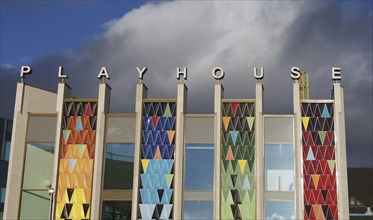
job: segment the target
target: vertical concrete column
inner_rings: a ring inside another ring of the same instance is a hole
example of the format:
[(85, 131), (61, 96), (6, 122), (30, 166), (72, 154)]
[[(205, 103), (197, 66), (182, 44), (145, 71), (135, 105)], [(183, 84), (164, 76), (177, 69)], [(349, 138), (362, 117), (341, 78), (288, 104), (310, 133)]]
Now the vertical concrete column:
[(293, 83), (293, 100), (294, 122), (294, 142), (295, 164), (295, 201), (296, 205), (295, 214), (295, 219), (304, 219), (303, 200), (303, 194), (302, 171), (303, 167), (302, 162), (302, 132), (301, 117), (300, 92), (298, 80)]
[(53, 219), (55, 206), (55, 201), (57, 194), (57, 190), (56, 192), (57, 186), (58, 176), (60, 148), (61, 138), (61, 131), (63, 114), (64, 100), (65, 98), (69, 98), (71, 95), (71, 87), (65, 83), (60, 82), (62, 83), (58, 83), (57, 93), (56, 106), (57, 117), (55, 137), (55, 138), (54, 161), (52, 179), (51, 180), (51, 188), (55, 190), (52, 196), (52, 204), (50, 214), (50, 219)]
[(93, 179), (92, 190), (91, 213), (91, 219), (100, 219), (100, 212), (102, 181), (104, 157), (105, 141), (106, 114), (108, 111), (109, 113), (110, 104), (111, 88), (108, 84), (104, 83), (100, 83), (99, 86), (98, 102), (97, 113), (96, 140), (95, 149), (94, 166)]
[(265, 219), (265, 197), (264, 190), (265, 192), (264, 169), (264, 128), (263, 105), (263, 83), (256, 83), (256, 90), (255, 113), (255, 163), (256, 167), (255, 171), (256, 181), (256, 219)]
[(344, 103), (344, 94), (343, 87), (338, 83), (334, 83), (334, 120), (335, 140), (335, 144), (336, 168), (337, 190), (337, 195), (338, 211), (338, 215), (339, 219), (349, 219), (349, 205), (348, 190), (347, 167), (346, 149), (345, 126)]
[(173, 215), (174, 219), (184, 219), (183, 213), (184, 195), (184, 163), (185, 159), (184, 130), (184, 124), (186, 108), (187, 92), (187, 88), (184, 83), (177, 84), (177, 96), (176, 119), (176, 133), (175, 154), (176, 152), (175, 159), (175, 168), (174, 173), (175, 171), (174, 188), (174, 213)]
[(141, 146), (142, 134), (142, 119), (143, 105), (143, 101), (147, 96), (147, 87), (142, 83), (138, 83), (136, 86), (136, 102), (135, 107), (136, 121), (135, 144), (134, 166), (133, 179), (132, 202), (132, 214), (131, 219), (135, 220), (138, 219), (138, 209), (139, 197), (138, 199), (139, 193), (139, 187), (140, 165)]
[(214, 87), (214, 95), (215, 93), (214, 102), (214, 115), (215, 113), (214, 122), (214, 176), (213, 199), (213, 219), (220, 219), (220, 205), (221, 203), (220, 194), (221, 170), (221, 139), (222, 121), (221, 116), (222, 118), (222, 101), (224, 94), (224, 89), (221, 83), (217, 83)]
[(3, 219), (18, 219), (18, 215), (19, 211), (21, 195), (22, 180), (24, 161), (26, 139), (27, 125), (28, 124), (27, 107), (28, 105), (24, 102), (28, 102), (28, 99), (25, 93), (25, 84), (21, 82), (17, 83), (15, 105), (13, 121), (12, 136), (10, 150), (10, 157), (8, 169), (7, 184), (5, 202), (4, 212)]

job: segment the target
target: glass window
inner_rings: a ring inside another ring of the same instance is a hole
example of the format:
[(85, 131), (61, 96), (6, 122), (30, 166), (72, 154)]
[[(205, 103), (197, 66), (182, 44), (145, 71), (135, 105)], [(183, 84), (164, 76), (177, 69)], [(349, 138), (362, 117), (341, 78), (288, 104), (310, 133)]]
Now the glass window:
[(283, 143), (284, 142), (292, 143), (293, 141), (293, 118), (292, 116), (290, 117), (265, 117), (264, 123), (265, 129), (265, 142)]
[(54, 155), (54, 143), (28, 143), (26, 147), (26, 156), (24, 169), (23, 186), (22, 194), (21, 199), (21, 204), (20, 219), (46, 219), (49, 217), (50, 205), (50, 197), (48, 194), (48, 187), (50, 186), (53, 169)]
[(126, 116), (128, 117), (110, 117), (108, 118), (107, 127), (107, 143), (133, 143), (135, 138), (136, 124), (136, 118), (134, 117), (130, 117)]
[(184, 219), (199, 219), (197, 220), (206, 219), (213, 219), (213, 202), (211, 201), (185, 201), (184, 204)]
[(3, 203), (4, 203), (5, 199), (5, 197), (6, 189), (3, 187), (1, 187), (0, 190), (0, 202)]
[(203, 117), (196, 118), (190, 117), (186, 117), (186, 142), (189, 143), (209, 143), (214, 142), (214, 118), (212, 117)]
[(4, 144), (4, 153), (3, 160), (8, 161), (9, 161), (10, 149), (11, 141), (9, 140), (10, 141), (5, 141)]
[(134, 154), (135, 144), (107, 144), (106, 147), (105, 173), (104, 180), (104, 189), (132, 189), (133, 180)]
[(266, 179), (266, 190), (271, 191), (294, 191), (294, 149), (293, 144), (265, 144), (265, 167)]
[(49, 215), (50, 207), (50, 197), (47, 190), (23, 190), (22, 193), (21, 204), (20, 219), (48, 219)]
[(102, 206), (102, 219), (105, 220), (120, 220), (131, 219), (131, 209), (132, 201), (103, 201)]
[(295, 202), (293, 201), (267, 201), (266, 204), (266, 219), (295, 219)]
[(47, 189), (47, 186), (50, 185), (53, 170), (54, 160), (54, 143), (28, 143), (26, 149), (26, 157), (24, 169), (23, 189)]
[(57, 120), (56, 116), (30, 116), (28, 121), (27, 140), (29, 142), (54, 142), (55, 140), (56, 128), (56, 124)]
[(186, 190), (213, 190), (214, 160), (214, 144), (186, 144), (186, 150), (185, 187)]

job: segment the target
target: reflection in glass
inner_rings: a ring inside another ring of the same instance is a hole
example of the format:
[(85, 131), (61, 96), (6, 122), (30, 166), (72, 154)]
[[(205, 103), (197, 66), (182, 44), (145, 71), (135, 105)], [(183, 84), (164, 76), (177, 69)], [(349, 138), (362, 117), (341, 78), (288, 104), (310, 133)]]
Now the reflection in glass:
[(186, 190), (213, 190), (214, 158), (214, 144), (186, 144), (186, 150), (185, 187)]
[(102, 219), (105, 220), (123, 220), (130, 219), (131, 217), (131, 206), (132, 202), (130, 201), (103, 201), (102, 206)]
[(266, 204), (266, 219), (295, 219), (295, 202), (293, 201), (267, 201)]
[(49, 215), (50, 207), (50, 197), (48, 194), (48, 188), (50, 184), (53, 170), (54, 156), (54, 143), (28, 143), (26, 147), (26, 156), (24, 169), (23, 186), (21, 200), (20, 219), (48, 219)]
[(266, 190), (271, 191), (294, 191), (294, 153), (293, 144), (265, 144), (265, 161), (266, 183)]
[(53, 172), (54, 154), (54, 143), (28, 143), (26, 149), (26, 157), (24, 169), (23, 189), (40, 189), (45, 190), (47, 189), (46, 182), (51, 182), (52, 172)]
[(104, 178), (104, 189), (132, 189), (133, 179), (133, 172), (134, 152), (135, 144), (107, 144), (106, 147), (105, 175)]
[(211, 201), (184, 201), (184, 219), (200, 219), (198, 220), (207, 219), (212, 219), (213, 217), (213, 202)]
[(22, 197), (20, 215), (20, 219), (48, 219), (49, 215), (50, 202), (50, 198), (47, 190), (23, 190), (22, 193)]

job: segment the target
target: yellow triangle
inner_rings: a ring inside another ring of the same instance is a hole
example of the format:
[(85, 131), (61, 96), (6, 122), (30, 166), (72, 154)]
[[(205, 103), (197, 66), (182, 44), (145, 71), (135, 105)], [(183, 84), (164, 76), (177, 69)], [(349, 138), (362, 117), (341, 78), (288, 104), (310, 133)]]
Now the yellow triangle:
[(171, 143), (172, 143), (175, 133), (175, 131), (173, 130), (169, 130), (171, 131), (167, 131), (168, 136), (170, 144)]
[(245, 166), (247, 162), (247, 160), (238, 160), (240, 168), (242, 175), (244, 172)]
[(227, 130), (228, 125), (230, 120), (230, 117), (222, 117), (225, 130)]
[(141, 159), (142, 166), (144, 171), (144, 173), (146, 173), (147, 167), (149, 163), (149, 159)]
[(305, 129), (306, 131), (307, 129), (310, 117), (302, 117), (302, 122)]
[(317, 188), (320, 175), (311, 175), (312, 177), (313, 182), (315, 187), (316, 190)]

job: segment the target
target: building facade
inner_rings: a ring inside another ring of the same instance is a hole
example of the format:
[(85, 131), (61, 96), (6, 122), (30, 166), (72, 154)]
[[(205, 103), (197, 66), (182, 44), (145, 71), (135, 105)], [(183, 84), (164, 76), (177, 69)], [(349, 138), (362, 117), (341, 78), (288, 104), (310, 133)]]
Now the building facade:
[(177, 84), (176, 99), (149, 99), (147, 87), (142, 83), (136, 84), (136, 98), (135, 113), (110, 113), (110, 86), (100, 82), (98, 97), (94, 99), (71, 98), (71, 89), (66, 83), (59, 83), (57, 93), (18, 83), (15, 105), (11, 146), (4, 212), (4, 219), (228, 219), (347, 219), (349, 215), (345, 137), (343, 88), (338, 82), (333, 85), (333, 99), (323, 100), (301, 100), (299, 84), (296, 80), (293, 86), (293, 112), (287, 115), (265, 115), (263, 108), (263, 85), (259, 82), (251, 99), (225, 99), (223, 84), (217, 83), (214, 87), (214, 111), (210, 114), (187, 114), (186, 109), (188, 88), (183, 83)]

